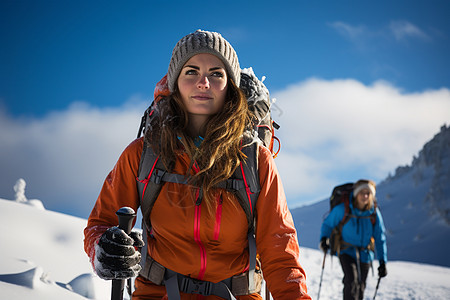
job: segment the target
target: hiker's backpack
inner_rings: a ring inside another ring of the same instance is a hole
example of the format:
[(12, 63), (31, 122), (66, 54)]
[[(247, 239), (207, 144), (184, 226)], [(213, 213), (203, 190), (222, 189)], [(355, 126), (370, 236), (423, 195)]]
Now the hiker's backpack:
[[(256, 243), (254, 235), (255, 231), (255, 218), (254, 213), (260, 189), (259, 182), (257, 155), (259, 144), (261, 143), (270, 150), (274, 157), (278, 154), (280, 148), (274, 153), (274, 140), (280, 141), (274, 136), (274, 129), (279, 129), (278, 125), (272, 120), (270, 112), (271, 101), (268, 89), (255, 75), (252, 68), (241, 70), (241, 80), (240, 87), (247, 99), (249, 108), (256, 118), (253, 130), (244, 133), (244, 140), (253, 141), (241, 149), (247, 158), (245, 163), (240, 164), (232, 176), (228, 179), (218, 184), (217, 188), (223, 188), (233, 193), (247, 216), (248, 226), (249, 256), (249, 272), (246, 278), (236, 279), (237, 283), (233, 285), (233, 295), (242, 295), (259, 291), (262, 276), (256, 267), (257, 262)], [(150, 214), (164, 182), (172, 182), (182, 184), (189, 184), (185, 175), (171, 173), (144, 139), (144, 145), (139, 167), (138, 180), (138, 190), (141, 202), (141, 208), (143, 219), (142, 226), (145, 242), (147, 234), (151, 234), (151, 225)], [(155, 89), (155, 98), (152, 104), (144, 113), (138, 133), (139, 137), (148, 130), (152, 130), (152, 120), (154, 123), (157, 112), (156, 106), (159, 100), (168, 95), (166, 76), (158, 84)], [(142, 249), (141, 267), (142, 265), (141, 275), (157, 284), (161, 284), (166, 269), (151, 258), (147, 252), (146, 244)]]
[[(330, 237), (329, 241), (330, 245), (330, 251), (332, 255), (338, 254), (339, 256), (341, 250), (351, 245), (343, 241), (342, 236), (342, 227), (353, 217), (357, 217), (351, 214), (350, 205), (350, 197), (353, 191), (354, 183), (346, 183), (341, 185), (335, 186), (332, 191), (330, 198), (330, 211), (336, 206), (344, 202), (345, 212), (343, 217), (336, 227), (333, 228)], [(374, 198), (374, 211), (369, 217), (373, 226), (375, 226), (376, 220), (376, 214), (377, 202)], [(375, 238), (371, 237), (371, 241), (367, 247), (367, 249), (374, 251), (374, 239)]]
[[(270, 150), (274, 158), (277, 156), (281, 148), (281, 144), (279, 140), (274, 134), (274, 130), (280, 127), (276, 122), (272, 120), (271, 111), (271, 101), (269, 92), (265, 85), (255, 75), (251, 67), (241, 70), (241, 75), (240, 88), (244, 93), (248, 101), (249, 110), (253, 113), (257, 121), (255, 125), (258, 139), (262, 142), (264, 146)], [(278, 150), (274, 150), (274, 141), (278, 141)]]

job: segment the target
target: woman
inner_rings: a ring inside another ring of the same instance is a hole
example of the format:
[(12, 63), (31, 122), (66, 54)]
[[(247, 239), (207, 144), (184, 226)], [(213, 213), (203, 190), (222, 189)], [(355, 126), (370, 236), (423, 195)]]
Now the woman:
[[(223, 287), (222, 283), (227, 282), (227, 289), (234, 290), (229, 285), (230, 279), (248, 276), (249, 257), (248, 224), (246, 215), (233, 194), (215, 186), (230, 177), (233, 173), (246, 159), (242, 152), (244, 131), (251, 125), (251, 118), (245, 97), (239, 87), (241, 72), (236, 53), (230, 44), (218, 33), (199, 30), (182, 38), (174, 48), (167, 75), (167, 87), (157, 87), (156, 91), (158, 120), (146, 132), (144, 137), (133, 141), (124, 151), (106, 180), (85, 228), (85, 250), (91, 259), (96, 272), (104, 279), (125, 278), (138, 275), (140, 255), (133, 248), (143, 246), (140, 235), (133, 232), (129, 236), (114, 226), (117, 222), (115, 213), (120, 207), (127, 206), (136, 210), (139, 206), (139, 195), (136, 186), (140, 159), (145, 141), (167, 166), (171, 165), (174, 173), (188, 176), (188, 184), (167, 182), (163, 185), (151, 212), (151, 233), (146, 241), (148, 254), (164, 271), (165, 280), (169, 271), (174, 272), (190, 283), (200, 286), (205, 282), (216, 290)], [(309, 299), (305, 282), (305, 273), (299, 263), (299, 249), (296, 232), (286, 201), (280, 178), (270, 152), (266, 147), (259, 146), (257, 153), (260, 191), (256, 206), (256, 245), (265, 279), (274, 299)], [(136, 288), (132, 299), (167, 299), (167, 291), (172, 284), (165, 281), (165, 286), (155, 280), (138, 276), (135, 282)], [(179, 293), (182, 299), (223, 299), (217, 295), (205, 296), (187, 293), (185, 288)], [(258, 292), (254, 290), (236, 297), (236, 299), (262, 299)]]
[(353, 185), (353, 191), (350, 195), (349, 204), (350, 213), (346, 213), (345, 202), (334, 207), (322, 224), (320, 248), (326, 253), (330, 247), (329, 239), (334, 229), (339, 226), (345, 215), (346, 221), (341, 228), (341, 233), (340, 250), (338, 250), (339, 259), (344, 273), (343, 284), (344, 282), (343, 297), (344, 300), (353, 299), (363, 299), (367, 275), (372, 262), (374, 258), (374, 252), (372, 238), (373, 236), (379, 261), (378, 276), (384, 278), (387, 274), (386, 266), (387, 258), (385, 229), (382, 217), (380, 211), (375, 204), (376, 186), (373, 181), (361, 179)]

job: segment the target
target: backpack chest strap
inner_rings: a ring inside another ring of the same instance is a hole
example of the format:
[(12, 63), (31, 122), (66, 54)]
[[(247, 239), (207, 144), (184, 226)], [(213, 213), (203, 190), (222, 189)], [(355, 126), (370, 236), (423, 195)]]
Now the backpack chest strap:
[[(233, 276), (217, 283), (194, 279), (166, 268), (153, 259), (151, 256), (147, 255), (146, 260), (147, 262), (146, 267), (141, 270), (140, 275), (141, 276), (157, 285), (165, 285), (168, 295), (169, 300), (175, 300), (179, 299), (179, 292), (191, 294), (197, 294), (206, 296), (211, 295), (215, 295), (227, 299), (234, 299), (238, 296), (247, 295), (260, 292), (262, 283), (262, 276), (260, 272), (247, 272)], [(248, 279), (253, 275), (253, 280)], [(250, 287), (249, 282), (254, 282)]]
[(151, 179), (149, 180), (158, 185), (162, 183), (167, 182), (181, 184), (188, 184), (188, 180), (185, 176), (180, 174), (170, 173), (164, 170), (159, 169), (155, 169), (150, 178)]
[[(150, 181), (156, 184), (159, 184), (167, 182), (181, 184), (189, 184), (186, 176), (180, 174), (170, 173), (165, 170), (155, 169), (150, 178)], [(237, 191), (242, 190), (246, 188), (244, 180), (235, 178), (231, 178), (218, 183), (215, 187), (224, 189), (232, 191)]]

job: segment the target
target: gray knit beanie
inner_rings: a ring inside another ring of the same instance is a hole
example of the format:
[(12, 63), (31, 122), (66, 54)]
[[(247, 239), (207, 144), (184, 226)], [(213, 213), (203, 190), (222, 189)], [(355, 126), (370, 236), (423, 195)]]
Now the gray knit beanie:
[(240, 68), (237, 55), (233, 47), (219, 34), (220, 33), (200, 30), (198, 30), (185, 36), (177, 43), (173, 50), (172, 55), (167, 74), (167, 81), (170, 92), (174, 92), (177, 79), (180, 72), (185, 63), (193, 56), (200, 53), (209, 53), (214, 55), (221, 59), (225, 66), (228, 75), (238, 87), (240, 82)]

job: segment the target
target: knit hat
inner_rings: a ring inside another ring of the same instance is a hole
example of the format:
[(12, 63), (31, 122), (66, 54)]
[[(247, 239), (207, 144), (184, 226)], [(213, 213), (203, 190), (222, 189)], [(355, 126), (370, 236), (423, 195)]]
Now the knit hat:
[(208, 31), (198, 30), (187, 35), (180, 40), (178, 42), (174, 48), (168, 70), (167, 77), (168, 86), (171, 93), (175, 90), (175, 88), (177, 79), (180, 72), (185, 63), (193, 56), (200, 53), (209, 53), (214, 55), (221, 59), (225, 66), (228, 75), (238, 87), (240, 82), (240, 68), (238, 58), (236, 53), (232, 46), (219, 33)]
[(356, 198), (356, 195), (364, 189), (368, 189), (372, 194), (375, 198), (376, 190), (376, 183), (371, 180), (360, 179), (354, 184), (353, 189), (353, 194)]

